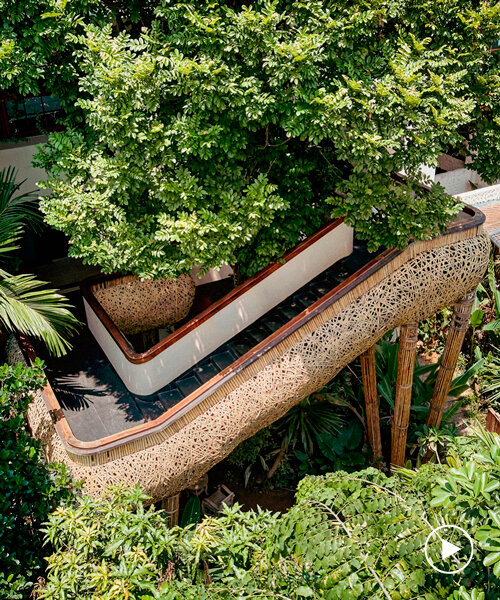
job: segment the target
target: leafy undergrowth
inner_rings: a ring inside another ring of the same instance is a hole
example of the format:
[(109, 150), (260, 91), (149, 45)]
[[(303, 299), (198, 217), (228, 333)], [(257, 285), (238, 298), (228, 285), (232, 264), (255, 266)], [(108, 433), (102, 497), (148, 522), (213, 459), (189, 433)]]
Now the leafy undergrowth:
[[(439, 600), (494, 600), (500, 596), (500, 438), (482, 431), (474, 438), (462, 438), (456, 443), (446, 465), (427, 464), (417, 471), (403, 470), (390, 478), (372, 468), (354, 473), (339, 472), (305, 478), (299, 485), (295, 506), (283, 515), (263, 510), (243, 512), (238, 505), (226, 509), (219, 518), (207, 518), (195, 527), (168, 529), (166, 513), (142, 505), (145, 498), (139, 489), (112, 489), (107, 498), (95, 500), (84, 496), (76, 505), (58, 508), (51, 516), (46, 527), (46, 538), (56, 551), (48, 558), (48, 578), (40, 597), (50, 600), (130, 599), (153, 600), (209, 599), (216, 600), (257, 598), (280, 599), (322, 598), (326, 600), (384, 599)], [(464, 571), (453, 576), (437, 573), (427, 564), (422, 547), (431, 529), (444, 523), (459, 523), (475, 540), (474, 559)]]
[(46, 465), (42, 458), (41, 443), (31, 437), (25, 425), (25, 415), (33, 393), (42, 388), (45, 379), (41, 362), (37, 361), (33, 367), (0, 365), (0, 595), (1, 600), (15, 600), (28, 597), (33, 584), (39, 576), (43, 575), (45, 566), (43, 557), (47, 550), (42, 548), (42, 536), (40, 529), (43, 522), (57, 505), (71, 498), (74, 486), (66, 470), (60, 465)]

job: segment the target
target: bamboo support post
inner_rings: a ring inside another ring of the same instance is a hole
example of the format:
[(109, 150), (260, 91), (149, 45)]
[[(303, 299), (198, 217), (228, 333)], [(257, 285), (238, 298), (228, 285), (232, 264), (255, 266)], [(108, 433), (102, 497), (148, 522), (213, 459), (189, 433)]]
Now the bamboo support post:
[(490, 407), (488, 410), (486, 421), (486, 430), (490, 432), (495, 433), (500, 435), (500, 415), (497, 413)]
[(365, 402), (366, 422), (369, 441), (372, 449), (374, 464), (381, 469), (383, 465), (382, 456), (382, 449), (380, 425), (379, 410), (379, 400), (377, 390), (375, 355), (375, 347), (372, 346), (360, 356)]
[(399, 343), (398, 360), (398, 367), (396, 385), (396, 392), (394, 414), (392, 424), (391, 465), (398, 466), (404, 465), (405, 457), (407, 435), (410, 413), (413, 378), (416, 355), (418, 335), (418, 323), (412, 322), (401, 327)]
[(430, 404), (427, 422), (427, 427), (437, 427), (440, 425), (445, 404), (459, 355), (469, 323), (469, 320), (475, 296), (475, 290), (465, 295), (463, 299), (454, 306), (454, 311), (443, 354), (441, 360), (432, 399)]
[(169, 522), (169, 527), (173, 527), (179, 524), (179, 503), (180, 493), (171, 496), (163, 499), (161, 503), (161, 508), (165, 510), (168, 516)]

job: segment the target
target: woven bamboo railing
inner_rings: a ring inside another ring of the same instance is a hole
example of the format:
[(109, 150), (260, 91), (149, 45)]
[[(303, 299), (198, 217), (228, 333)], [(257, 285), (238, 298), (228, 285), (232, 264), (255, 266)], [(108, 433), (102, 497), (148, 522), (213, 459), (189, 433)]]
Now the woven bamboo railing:
[[(426, 241), (413, 244), (403, 251), (366, 268), (363, 274), (345, 282), (341, 292), (335, 290), (320, 300), (306, 316), (293, 320), (285, 335), (279, 331), (252, 350), (251, 359), (241, 357), (244, 363), (207, 383), (185, 400), (165, 425), (159, 420), (135, 427), (134, 436), (97, 449), (74, 447), (63, 415), (47, 410), (57, 402), (49, 386), (35, 397), (28, 411), (28, 418), (33, 435), (44, 442), (48, 460), (66, 462), (76, 480), (84, 479), (86, 492), (96, 496), (102, 494), (110, 484), (119, 483), (132, 486), (138, 483), (156, 500), (175, 495), (197, 480), (245, 439), (274, 422), (306, 396), (324, 386), (342, 368), (369, 349), (389, 330), (427, 318), (442, 308), (455, 303), (481, 281), (488, 264), (490, 243), (479, 224)], [(403, 464), (407, 415), (409, 410), (407, 382), (401, 367), (395, 423), (397, 431), (394, 447), (400, 451), (393, 458), (395, 464)], [(372, 427), (370, 435), (376, 444), (376, 432)], [(413, 365), (403, 357), (401, 364)], [(375, 408), (372, 400), (369, 411)]]

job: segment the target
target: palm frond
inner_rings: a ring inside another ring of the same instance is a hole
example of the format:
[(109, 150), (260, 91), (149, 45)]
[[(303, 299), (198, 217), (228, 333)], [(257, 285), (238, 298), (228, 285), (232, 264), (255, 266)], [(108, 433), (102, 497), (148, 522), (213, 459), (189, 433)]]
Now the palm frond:
[(25, 226), (29, 226), (33, 229), (37, 228), (41, 222), (41, 218), (37, 210), (38, 201), (35, 190), (25, 193), (17, 194), (24, 181), (16, 182), (17, 173), (16, 168), (10, 167), (0, 170), (0, 252), (4, 253), (16, 248), (16, 243), (19, 239)]
[(67, 302), (66, 298), (52, 289), (44, 288), (45, 283), (38, 280), (32, 275), (25, 274), (11, 275), (0, 269), (0, 323), (7, 331), (17, 331), (38, 338), (46, 344), (50, 352), (58, 356), (64, 355), (71, 346), (65, 338), (73, 333), (79, 324), (78, 320), (71, 313), (71, 305)]

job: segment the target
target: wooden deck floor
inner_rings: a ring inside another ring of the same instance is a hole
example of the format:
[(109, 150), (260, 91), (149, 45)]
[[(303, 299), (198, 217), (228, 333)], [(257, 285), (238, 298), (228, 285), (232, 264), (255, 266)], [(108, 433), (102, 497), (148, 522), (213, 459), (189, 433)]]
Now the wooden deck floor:
[(485, 228), (489, 233), (492, 239), (496, 246), (500, 248), (500, 198), (494, 203), (489, 205), (482, 208), (481, 209), (486, 216)]
[(489, 187), (476, 190), (472, 192), (468, 192), (460, 195), (461, 200), (480, 209), (486, 215), (486, 221), (484, 226), (490, 235), (493, 242), (500, 249), (500, 185), (494, 185)]

